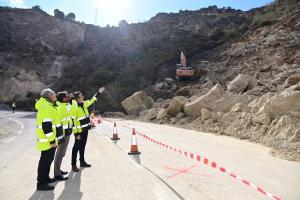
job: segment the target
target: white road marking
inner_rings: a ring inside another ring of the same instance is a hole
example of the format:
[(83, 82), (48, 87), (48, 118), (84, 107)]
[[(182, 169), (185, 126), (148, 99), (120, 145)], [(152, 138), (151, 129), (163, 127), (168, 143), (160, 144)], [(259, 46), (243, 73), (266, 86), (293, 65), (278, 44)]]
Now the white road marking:
[[(3, 118), (16, 122), (20, 127), (17, 133), (16, 132), (17, 135), (21, 134), (24, 128), (24, 124), (18, 120), (7, 117), (1, 116), (0, 117)], [(16, 138), (16, 136), (12, 137), (6, 140), (5, 143), (9, 143), (10, 142)], [(1, 145), (0, 147), (1, 149)]]
[[(116, 144), (114, 145), (118, 146), (122, 151), (121, 151), (126, 157), (130, 157), (131, 162), (138, 168), (142, 168), (142, 166), (141, 166), (137, 163), (136, 162), (133, 157), (127, 154), (126, 155), (126, 150), (121, 147), (120, 145)], [(108, 135), (105, 135), (107, 134), (101, 132), (97, 130), (95, 130), (96, 132), (104, 136), (107, 140), (111, 141), (111, 140)]]

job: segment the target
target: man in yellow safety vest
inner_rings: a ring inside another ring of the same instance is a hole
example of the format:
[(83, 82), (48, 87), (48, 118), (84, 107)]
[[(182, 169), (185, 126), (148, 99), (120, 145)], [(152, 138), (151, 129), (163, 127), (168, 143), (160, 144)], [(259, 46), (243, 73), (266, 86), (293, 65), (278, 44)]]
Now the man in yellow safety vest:
[(57, 94), (58, 116), (63, 129), (63, 134), (57, 137), (58, 143), (58, 145), (54, 161), (54, 175), (56, 180), (62, 180), (60, 181), (66, 180), (69, 178), (67, 177), (62, 176), (67, 174), (68, 173), (61, 170), (61, 164), (64, 156), (65, 156), (72, 131), (73, 125), (71, 115), (71, 104), (69, 103), (69, 99), (67, 91), (62, 91), (64, 92), (58, 92)]
[(37, 186), (37, 190), (53, 190), (55, 186), (47, 185), (50, 183), (55, 182), (55, 179), (51, 179), (49, 176), (50, 168), (52, 162), (54, 158), (56, 147), (57, 146), (56, 135), (59, 135), (61, 131), (61, 127), (55, 102), (56, 102), (56, 95), (54, 91), (48, 88), (41, 91), (41, 98), (36, 102), (35, 107), (37, 110), (37, 118), (36, 122), (37, 126), (37, 148), (41, 153), (41, 154), (38, 166)]
[(85, 155), (85, 148), (88, 136), (88, 131), (91, 127), (90, 116), (88, 109), (88, 107), (92, 105), (97, 99), (96, 97), (98, 93), (102, 93), (103, 92), (105, 88), (101, 87), (100, 89), (99, 87), (99, 92), (97, 93), (89, 100), (84, 101), (84, 97), (80, 91), (76, 92), (74, 92), (74, 96), (76, 100), (77, 104), (76, 116), (75, 121), (75, 125), (77, 130), (75, 134), (74, 133), (75, 138), (75, 142), (72, 151), (72, 160), (71, 164), (72, 166), (72, 170), (75, 172), (79, 171), (79, 170), (76, 165), (78, 151), (79, 151), (80, 157), (80, 166), (83, 167), (91, 167), (91, 165), (87, 163), (86, 163), (84, 155)]

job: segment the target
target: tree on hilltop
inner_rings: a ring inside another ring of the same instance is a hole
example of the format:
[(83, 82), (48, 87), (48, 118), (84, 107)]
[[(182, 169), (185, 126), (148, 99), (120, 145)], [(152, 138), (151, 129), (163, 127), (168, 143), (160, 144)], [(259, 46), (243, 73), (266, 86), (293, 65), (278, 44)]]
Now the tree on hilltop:
[(59, 9), (55, 9), (54, 12), (54, 16), (57, 18), (64, 20), (65, 19), (65, 15), (64, 12), (60, 11)]
[(67, 19), (65, 20), (74, 21), (75, 21), (76, 15), (75, 14), (71, 12), (72, 13), (67, 14), (65, 18)]
[(43, 11), (40, 7), (39, 5), (36, 5), (32, 7), (33, 10), (38, 11)]

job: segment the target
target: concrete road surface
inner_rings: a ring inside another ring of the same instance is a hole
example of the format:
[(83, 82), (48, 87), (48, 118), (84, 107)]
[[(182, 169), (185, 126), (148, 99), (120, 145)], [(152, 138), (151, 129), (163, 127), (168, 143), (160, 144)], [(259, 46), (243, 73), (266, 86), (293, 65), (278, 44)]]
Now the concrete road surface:
[[(268, 155), (269, 149), (259, 145), (226, 137), (165, 126), (125, 120), (109, 119), (117, 123), (117, 128), (120, 140), (113, 142), (108, 138), (112, 136), (113, 123), (104, 121), (91, 131), (89, 135), (86, 152), (86, 161), (92, 164), (92, 168), (81, 169), (78, 173), (69, 172), (69, 181), (55, 183), (55, 190), (51, 192), (36, 192), (36, 171), (40, 153), (35, 150), (36, 135), (35, 130), (35, 113), (23, 112), (11, 113), (7, 111), (0, 111), (0, 159), (0, 199), (28, 199), (32, 200), (43, 199), (70, 199), (74, 200), (85, 199), (120, 199), (124, 200), (147, 199), (172, 200), (182, 199), (191, 200), (195, 199), (199, 200), (222, 199), (235, 200), (272, 199), (250, 186), (247, 181), (260, 187), (265, 191), (283, 199), (300, 200), (300, 163), (285, 161)], [(156, 141), (151, 141), (137, 134), (138, 147), (142, 154), (129, 157), (127, 153), (130, 149), (133, 126), (141, 134), (145, 134)], [(62, 166), (62, 170), (70, 171), (70, 163), (71, 151), (74, 140), (72, 136), (67, 153)], [(233, 177), (219, 170), (220, 166), (234, 173)], [(208, 164), (204, 164), (204, 157), (208, 158)], [(211, 165), (212, 160), (217, 163), (216, 167)], [(201, 156), (200, 162), (196, 159), (197, 154)], [(240, 177), (246, 180), (247, 184), (238, 179)], [(157, 141), (169, 146), (159, 145)], [(184, 152), (188, 152), (188, 156), (184, 156)], [(53, 165), (50, 173), (53, 175)], [(182, 154), (177, 153), (182, 149)], [(193, 153), (192, 160), (190, 153)]]

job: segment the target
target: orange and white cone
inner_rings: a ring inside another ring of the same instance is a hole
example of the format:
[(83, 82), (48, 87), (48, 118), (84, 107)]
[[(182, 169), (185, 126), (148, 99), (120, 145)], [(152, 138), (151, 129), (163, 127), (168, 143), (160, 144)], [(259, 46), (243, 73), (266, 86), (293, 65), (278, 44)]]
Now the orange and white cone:
[(116, 124), (114, 121), (113, 134), (113, 138), (112, 136), (111, 140), (119, 140), (120, 138), (118, 136)]
[(131, 147), (130, 152), (127, 153), (130, 155), (136, 154), (140, 154), (142, 153), (138, 151), (138, 148), (136, 136), (135, 130), (133, 127), (132, 134)]

